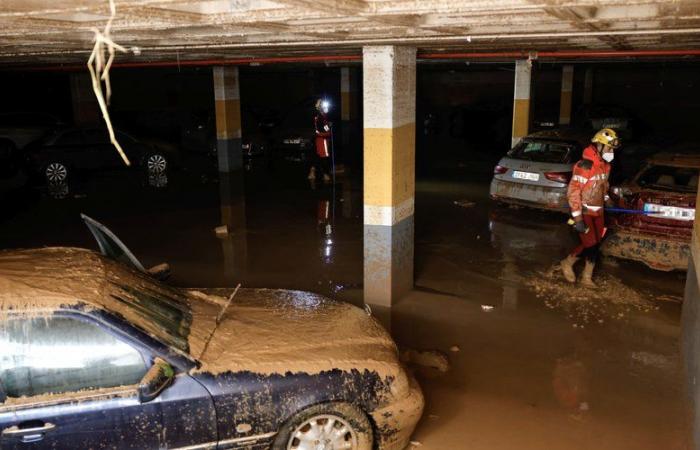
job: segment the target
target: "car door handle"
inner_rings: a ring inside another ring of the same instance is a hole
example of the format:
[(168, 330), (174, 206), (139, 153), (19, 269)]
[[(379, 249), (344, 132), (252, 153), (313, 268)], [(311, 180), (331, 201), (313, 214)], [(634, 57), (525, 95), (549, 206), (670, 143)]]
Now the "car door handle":
[(7, 428), (2, 431), (2, 437), (9, 438), (20, 438), (21, 442), (26, 443), (41, 441), (44, 437), (45, 433), (52, 431), (57, 427), (54, 424), (46, 422), (43, 426), (28, 428), (21, 428), (18, 426), (14, 426)]

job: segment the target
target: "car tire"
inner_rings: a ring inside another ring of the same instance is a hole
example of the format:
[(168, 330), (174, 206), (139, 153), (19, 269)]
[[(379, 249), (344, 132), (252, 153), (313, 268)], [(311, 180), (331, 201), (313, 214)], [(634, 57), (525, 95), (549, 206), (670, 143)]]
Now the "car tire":
[(57, 184), (64, 183), (69, 179), (70, 171), (68, 165), (63, 162), (59, 161), (54, 161), (45, 165), (44, 169), (42, 172), (46, 181), (51, 184)]
[[(272, 450), (296, 450), (306, 448), (317, 448), (320, 439), (325, 440), (326, 448), (333, 450), (344, 448), (351, 450), (373, 450), (374, 435), (372, 426), (367, 416), (359, 409), (349, 404), (343, 403), (328, 403), (312, 406), (298, 413), (286, 422), (279, 431), (272, 446)], [(310, 436), (314, 431), (321, 432), (321, 436)], [(303, 446), (304, 440), (312, 446)], [(345, 447), (349, 441), (351, 446)]]

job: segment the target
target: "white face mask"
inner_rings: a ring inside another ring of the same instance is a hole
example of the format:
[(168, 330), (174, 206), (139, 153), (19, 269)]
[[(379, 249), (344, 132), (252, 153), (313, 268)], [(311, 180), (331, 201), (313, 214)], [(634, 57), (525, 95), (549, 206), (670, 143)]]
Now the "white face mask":
[(614, 153), (610, 152), (608, 152), (602, 154), (602, 158), (607, 162), (609, 163), (613, 161), (614, 157)]

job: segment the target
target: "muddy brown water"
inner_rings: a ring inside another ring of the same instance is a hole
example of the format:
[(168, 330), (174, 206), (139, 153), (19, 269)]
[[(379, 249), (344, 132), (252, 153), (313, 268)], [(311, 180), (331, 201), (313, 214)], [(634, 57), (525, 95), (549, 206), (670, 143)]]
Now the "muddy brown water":
[[(563, 217), (521, 209), (496, 208), (488, 199), (488, 176), (475, 177), (465, 172), (418, 182), (416, 204), (415, 291), (389, 311), (372, 308), (403, 349), (438, 350), (448, 355), (451, 369), (446, 373), (418, 372), (426, 397), (426, 412), (412, 439), (423, 449), (687, 449), (685, 394), (679, 354), (680, 306), (685, 276), (681, 273), (659, 273), (635, 263), (607, 259), (598, 265), (599, 278), (612, 294), (571, 291), (551, 268), (575, 242)], [(13, 200), (0, 218), (0, 248), (72, 245), (95, 248), (91, 237), (78, 218), (81, 211), (108, 225), (148, 267), (166, 261), (171, 264), (174, 284), (190, 287), (236, 286), (303, 289), (362, 304), (362, 195), (359, 181), (343, 177), (337, 187), (309, 186), (302, 167), (282, 164), (271, 169), (254, 167), (245, 177), (245, 195), (239, 195), (238, 184), (209, 169), (178, 170), (154, 186), (135, 174), (116, 172), (76, 181), (67, 191), (23, 190), (11, 193)], [(228, 220), (231, 235), (217, 238), (215, 228)]]

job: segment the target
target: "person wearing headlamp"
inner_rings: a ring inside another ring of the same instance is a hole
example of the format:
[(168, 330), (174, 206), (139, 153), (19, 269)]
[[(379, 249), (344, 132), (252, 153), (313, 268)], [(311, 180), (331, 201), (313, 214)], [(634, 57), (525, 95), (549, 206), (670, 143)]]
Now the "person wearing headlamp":
[(331, 124), (328, 119), (327, 115), (330, 108), (330, 101), (323, 99), (318, 99), (315, 105), (316, 109), (316, 113), (314, 116), (315, 140), (315, 154), (313, 163), (308, 176), (309, 180), (314, 180), (318, 177), (322, 177), (323, 181), (328, 184), (331, 180), (330, 171), (331, 141), (332, 135)]

